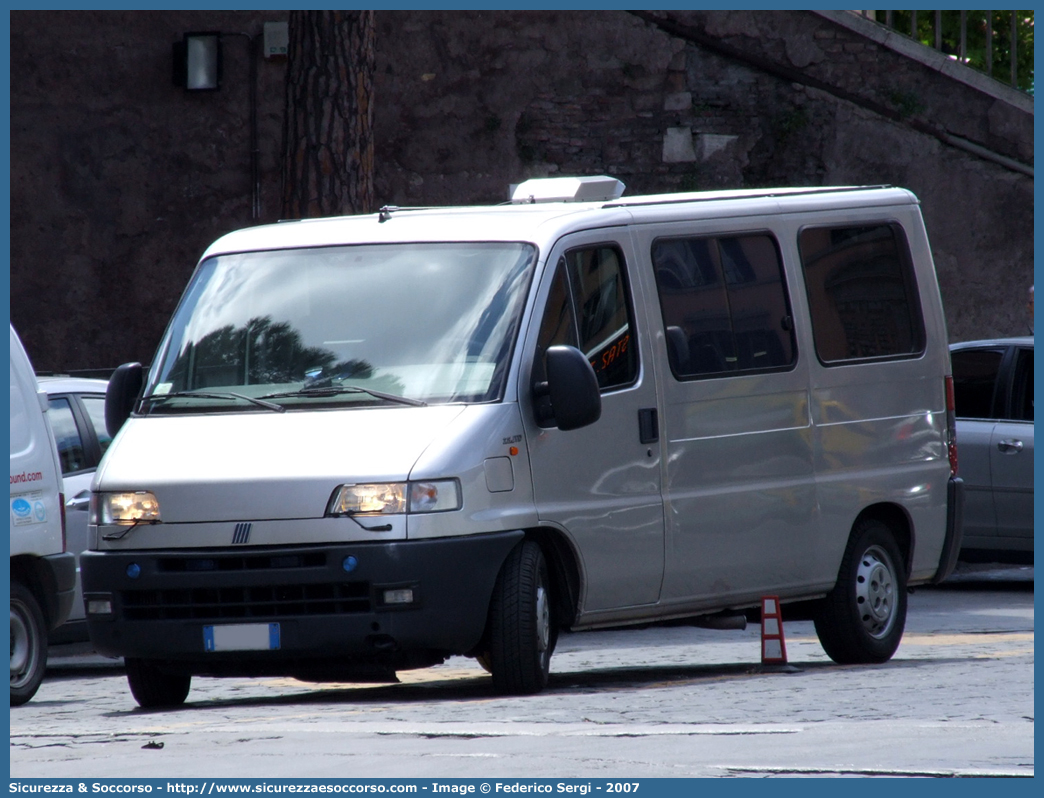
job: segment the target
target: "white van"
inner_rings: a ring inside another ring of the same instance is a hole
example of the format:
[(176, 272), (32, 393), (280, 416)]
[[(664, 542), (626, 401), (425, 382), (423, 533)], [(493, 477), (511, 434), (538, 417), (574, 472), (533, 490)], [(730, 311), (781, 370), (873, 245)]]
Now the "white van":
[(81, 564), (91, 638), (100, 652), (125, 657), (131, 689), (142, 706), (184, 702), (192, 675), (290, 675), (306, 680), (381, 680), (464, 653), (487, 665), (499, 692), (533, 692), (545, 686), (557, 632), (683, 619), (722, 625), (769, 594), (812, 607), (823, 648), (838, 662), (882, 662), (892, 657), (904, 629), (907, 586), (941, 580), (951, 571), (961, 540), (947, 335), (931, 254), (916, 197), (898, 188), (779, 189), (622, 198), (622, 183), (600, 177), (527, 181), (504, 207), (387, 209), (370, 216), (290, 222), (238, 231), (219, 239), (204, 253), (146, 376), (136, 363), (121, 367), (111, 381), (106, 411), (112, 433), (123, 424), (94, 480), (90, 546)]
[(74, 555), (66, 551), (63, 486), (55, 440), (46, 416), (48, 405), (47, 394), (40, 389), (26, 353), (12, 325), (10, 332), (10, 617), (10, 705), (19, 705), (29, 701), (39, 688), (46, 668), (48, 633), (66, 620), (72, 608), (76, 584), (76, 567)]

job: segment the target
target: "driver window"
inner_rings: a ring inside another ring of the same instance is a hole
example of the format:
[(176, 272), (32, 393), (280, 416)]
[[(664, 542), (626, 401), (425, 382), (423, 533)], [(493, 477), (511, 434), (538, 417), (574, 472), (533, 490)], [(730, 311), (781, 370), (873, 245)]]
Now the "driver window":
[(546, 381), (546, 371), (544, 357), (548, 348), (557, 345), (567, 345), (578, 347), (578, 343), (570, 293), (565, 271), (565, 262), (563, 258), (559, 263), (551, 288), (539, 333), (533, 377), (534, 382)]
[(636, 349), (632, 345), (632, 318), (623, 269), (623, 257), (615, 247), (601, 246), (568, 251), (559, 261), (538, 335), (538, 345), (533, 376), (534, 383), (546, 380), (544, 354), (549, 346), (568, 345), (576, 347), (585, 354), (594, 369), (600, 388), (604, 391), (633, 383), (637, 377), (638, 366)]
[(632, 340), (632, 320), (625, 279), (622, 254), (615, 247), (602, 245), (590, 248), (571, 250), (564, 257), (575, 299), (580, 347), (592, 365), (602, 391), (634, 383), (638, 375), (637, 351)]

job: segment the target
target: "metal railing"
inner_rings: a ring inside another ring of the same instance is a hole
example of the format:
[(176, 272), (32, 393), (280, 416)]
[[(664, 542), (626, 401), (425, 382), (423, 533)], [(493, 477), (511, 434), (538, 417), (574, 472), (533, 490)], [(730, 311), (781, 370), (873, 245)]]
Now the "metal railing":
[(1017, 89), (1033, 94), (1033, 39), (1034, 11), (972, 11), (968, 10), (914, 11), (858, 11), (862, 16), (906, 35), (996, 79), (1006, 82)]

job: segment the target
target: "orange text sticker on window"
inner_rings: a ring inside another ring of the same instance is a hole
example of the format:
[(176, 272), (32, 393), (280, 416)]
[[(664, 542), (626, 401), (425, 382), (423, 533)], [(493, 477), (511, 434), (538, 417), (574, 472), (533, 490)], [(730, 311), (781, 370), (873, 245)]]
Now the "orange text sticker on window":
[(630, 334), (626, 333), (617, 343), (602, 353), (600, 364), (593, 363), (592, 365), (597, 369), (603, 370), (608, 369), (615, 360), (626, 352), (629, 344)]

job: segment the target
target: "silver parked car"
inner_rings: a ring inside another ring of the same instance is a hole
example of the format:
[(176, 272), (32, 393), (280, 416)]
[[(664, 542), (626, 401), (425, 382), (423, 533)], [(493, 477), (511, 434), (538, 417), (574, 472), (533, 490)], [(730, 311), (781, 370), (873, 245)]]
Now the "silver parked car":
[(1033, 336), (976, 341), (951, 345), (951, 354), (956, 405), (959, 472), (965, 483), (964, 533), (962, 555), (990, 552), (991, 556), (1020, 555), (1020, 559), (1032, 558), (1033, 546), (1034, 467)]
[(68, 642), (88, 640), (79, 574), (79, 555), (87, 546), (87, 514), (90, 496), (90, 485), (99, 462), (112, 439), (106, 432), (104, 409), (107, 380), (62, 376), (40, 376), (39, 385), (49, 395), (48, 415), (56, 440), (65, 488), (67, 550), (77, 557), (77, 577), (73, 607), (67, 622), (52, 633), (50, 642)]

